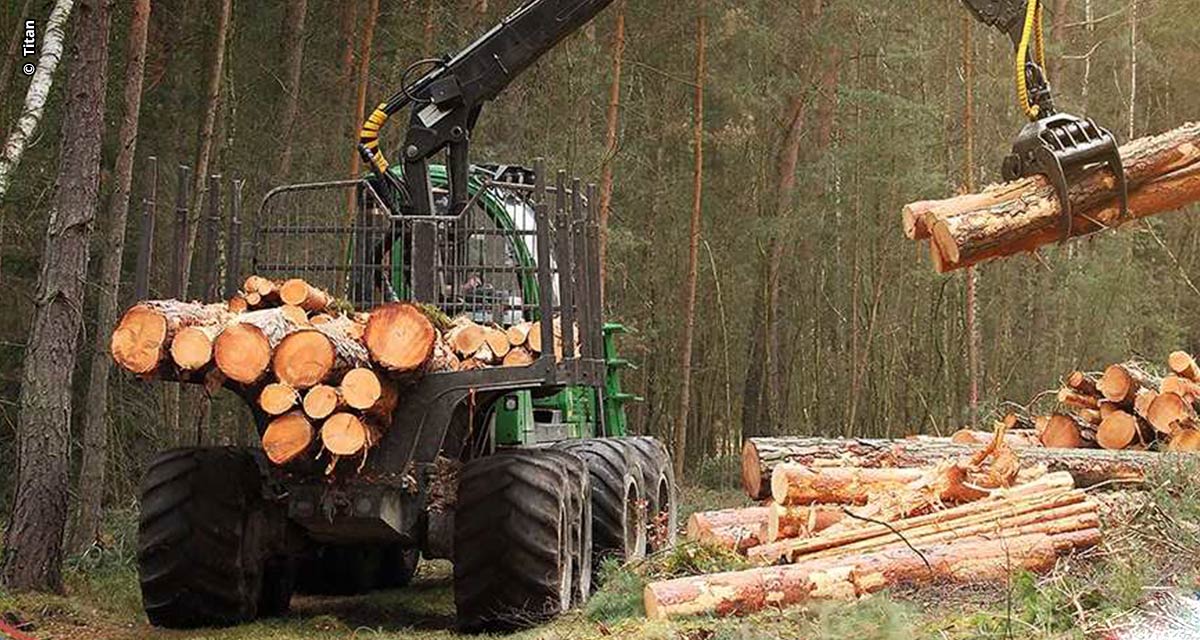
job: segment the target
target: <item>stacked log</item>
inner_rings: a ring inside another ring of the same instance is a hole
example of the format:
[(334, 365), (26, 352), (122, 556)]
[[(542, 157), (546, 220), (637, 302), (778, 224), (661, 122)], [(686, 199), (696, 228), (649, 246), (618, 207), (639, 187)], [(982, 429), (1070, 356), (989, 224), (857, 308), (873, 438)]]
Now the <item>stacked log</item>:
[[(956, 270), (1002, 256), (1034, 251), (1042, 246), (1063, 239), (1068, 226), (1063, 224), (1062, 208), (1056, 192), (1044, 176), (1035, 176), (1004, 184), (992, 185), (979, 194), (967, 194), (943, 200), (914, 202), (904, 207), (901, 218), (905, 236), (915, 240), (928, 240), (934, 268), (941, 273)], [(1132, 140), (1120, 148), (1130, 197), (1128, 211), (1121, 211), (1114, 174), (1107, 167), (1091, 170), (1070, 185), (1068, 196), (1071, 206), (1070, 237), (1082, 236), (1118, 226), (1139, 218), (1182, 208), (1200, 199), (1200, 123), (1190, 123), (1161, 135)]]
[[(769, 499), (772, 480), (772, 470), (781, 464), (794, 463), (815, 467), (911, 468), (935, 465), (944, 461), (970, 455), (978, 450), (977, 446), (952, 444), (947, 441), (907, 439), (889, 440), (855, 439), (833, 439), (810, 437), (791, 437), (787, 438), (750, 438), (745, 441), (742, 451), (742, 482), (747, 495), (754, 500)], [(1038, 447), (1014, 447), (1023, 464), (1042, 466), (1051, 471), (1065, 471), (1070, 473), (1078, 486), (1089, 486), (1112, 481), (1139, 481), (1162, 460), (1159, 455), (1140, 451), (1113, 451), (1094, 449), (1053, 449)]]
[[(977, 464), (990, 455), (992, 468), (1000, 464), (1007, 449), (999, 436), (984, 451), (965, 462), (945, 463), (923, 469), (812, 467), (801, 473), (787, 462), (779, 467), (772, 479), (774, 504), (762, 507), (695, 514), (689, 522), (689, 538), (731, 546), (721, 533), (748, 530), (766, 534), (767, 543), (746, 547), (743, 541), (753, 536), (738, 538), (732, 544), (760, 567), (649, 583), (643, 594), (647, 617), (662, 619), (686, 615), (738, 615), (825, 598), (854, 598), (898, 585), (942, 581), (1002, 580), (1016, 570), (1048, 571), (1059, 556), (1100, 542), (1098, 503), (1076, 487), (1069, 472), (1050, 473), (974, 495), (954, 507), (924, 499), (919, 485), (947, 487), (935, 480), (955, 476), (954, 470), (970, 473), (983, 471)], [(899, 510), (871, 508), (897, 502), (907, 505)], [(888, 483), (918, 476), (917, 480), (896, 486)], [(812, 500), (838, 500), (829, 504), (813, 504)], [(762, 531), (764, 512), (769, 526)]]
[(1113, 364), (1096, 373), (1072, 372), (1065, 377), (1057, 396), (1061, 409), (1056, 413), (1035, 418), (1039, 440), (1047, 447), (1083, 448), (1102, 448), (1112, 450), (1165, 450), (1175, 452), (1196, 451), (1200, 441), (1194, 433), (1200, 429), (1200, 369), (1191, 355), (1184, 351), (1175, 351), (1168, 356), (1166, 364), (1171, 374), (1160, 378), (1139, 361)]
[(141, 301), (126, 311), (112, 334), (111, 353), (119, 366), (143, 378), (224, 384), (270, 418), (262, 434), (263, 447), (272, 463), (283, 465), (307, 456), (329, 454), (334, 464), (341, 457), (363, 455), (384, 436), (400, 403), (401, 387), (429, 373), (481, 367), (526, 365), (535, 361), (537, 350), (528, 344), (534, 326), (528, 323), (505, 329), (477, 324), (464, 317), (455, 319), (443, 335), (422, 307), (408, 303), (385, 304), (367, 313), (343, 312), (330, 294), (300, 278), (277, 281), (253, 275), (245, 279), (241, 291), (226, 302), (210, 304), (169, 300)]

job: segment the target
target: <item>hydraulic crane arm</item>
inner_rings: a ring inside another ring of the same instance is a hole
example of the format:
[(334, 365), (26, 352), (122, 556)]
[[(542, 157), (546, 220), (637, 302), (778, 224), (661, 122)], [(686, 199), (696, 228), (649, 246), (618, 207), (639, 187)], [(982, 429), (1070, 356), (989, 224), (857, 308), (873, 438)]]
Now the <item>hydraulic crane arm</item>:
[[(410, 215), (433, 215), (433, 200), (428, 171), (429, 159), (445, 149), (449, 154), (450, 214), (457, 214), (467, 205), (470, 137), (484, 103), (497, 97), (514, 79), (566, 37), (581, 28), (610, 4), (613, 0), (529, 0), (481, 37), (450, 58), (421, 60), (409, 67), (401, 81), (401, 89), (387, 101), (380, 104), (363, 125), (359, 139), (359, 151), (381, 180), (392, 187), (406, 191), (401, 212)], [(390, 116), (410, 106), (409, 124), (401, 150), (404, 181), (401, 185), (387, 171), (389, 164), (379, 147), (379, 130)], [(414, 83), (406, 84), (408, 73), (423, 66), (433, 67)]]
[(1069, 183), (1087, 170), (1106, 164), (1117, 178), (1120, 201), (1123, 209), (1127, 206), (1127, 189), (1124, 171), (1115, 137), (1092, 120), (1056, 111), (1045, 68), (1041, 0), (961, 0), (967, 9), (980, 21), (1003, 32), (1010, 37), (1016, 50), (1015, 83), (1020, 107), (1030, 121), (1019, 133), (1002, 165), (1002, 174), (1006, 181), (1037, 174), (1046, 176), (1056, 190), (1063, 214), (1064, 240), (1069, 237), (1072, 216), (1068, 193)]

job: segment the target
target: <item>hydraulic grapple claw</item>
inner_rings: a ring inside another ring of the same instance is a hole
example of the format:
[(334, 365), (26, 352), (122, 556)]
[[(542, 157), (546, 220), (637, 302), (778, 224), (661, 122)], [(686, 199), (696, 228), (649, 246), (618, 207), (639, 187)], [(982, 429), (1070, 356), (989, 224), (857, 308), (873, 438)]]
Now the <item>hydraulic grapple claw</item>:
[(1059, 113), (1030, 122), (1023, 128), (1014, 142), (1011, 154), (1005, 158), (1002, 168), (1003, 177), (1009, 181), (1033, 175), (1044, 175), (1054, 187), (1061, 205), (1064, 242), (1072, 234), (1072, 212), (1068, 194), (1069, 184), (1088, 171), (1101, 165), (1107, 165), (1116, 178), (1122, 213), (1127, 214), (1128, 196), (1126, 179), (1117, 143), (1113, 135), (1090, 119), (1080, 118), (1069, 114)]

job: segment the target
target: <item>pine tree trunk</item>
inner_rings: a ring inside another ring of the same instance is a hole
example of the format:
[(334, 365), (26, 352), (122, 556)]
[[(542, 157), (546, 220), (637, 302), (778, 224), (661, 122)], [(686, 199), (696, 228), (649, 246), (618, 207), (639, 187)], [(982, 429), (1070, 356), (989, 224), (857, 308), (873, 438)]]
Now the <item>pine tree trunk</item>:
[[(379, 7), (379, 0), (369, 0), (363, 29), (357, 78), (356, 98), (352, 126), (357, 127), (366, 116), (366, 100), (369, 83), (369, 73), (373, 42)], [(359, 154), (356, 150), (352, 152), (349, 177), (354, 180), (359, 177), (361, 160)]]
[(680, 400), (679, 413), (675, 429), (675, 446), (673, 458), (676, 478), (683, 478), (686, 456), (687, 432), (691, 402), (692, 356), (695, 327), (695, 314), (699, 244), (702, 206), (703, 176), (704, 92), (706, 44), (706, 20), (704, 3), (700, 2), (697, 24), (696, 76), (694, 99), (694, 123), (693, 128), (694, 162), (692, 207), (689, 231), (689, 259), (684, 294), (684, 327), (681, 351)]
[[(966, 193), (972, 193), (976, 190), (975, 179), (974, 145), (975, 139), (974, 122), (974, 46), (972, 39), (973, 18), (964, 15), (964, 27), (962, 52), (964, 75), (964, 112), (963, 116), (964, 146), (963, 182)], [(978, 326), (977, 273), (973, 266), (966, 269), (966, 323), (969, 377), (969, 393), (970, 425), (979, 426), (979, 397), (981, 362), (981, 334)]]
[(185, 296), (189, 286), (193, 263), (193, 256), (201, 219), (205, 185), (208, 175), (218, 110), (220, 105), (223, 74), (232, 9), (232, 0), (219, 0), (219, 5), (212, 57), (209, 63), (203, 115), (198, 133), (196, 158), (193, 174), (191, 212), (182, 273), (182, 290)]
[(613, 165), (617, 151), (620, 116), (620, 96), (622, 67), (625, 47), (625, 26), (626, 0), (619, 0), (616, 9), (612, 51), (611, 76), (606, 119), (606, 141), (604, 161), (601, 172), (599, 203), (599, 243), (600, 283), (603, 297), (603, 289), (607, 274), (606, 265), (608, 234), (608, 224), (611, 208), (613, 185)]
[(139, 126), (148, 24), (151, 7), (150, 0), (137, 0), (133, 3), (128, 38), (127, 64), (125, 68), (124, 113), (118, 138), (119, 150), (115, 165), (116, 186), (110, 198), (108, 222), (100, 264), (97, 318), (86, 403), (86, 414), (83, 435), (84, 444), (79, 475), (79, 514), (70, 549), (81, 550), (96, 539), (99, 530), (105, 483), (105, 467), (107, 460), (107, 429), (108, 385), (112, 362), (107, 348), (118, 311), (119, 289), (124, 251), (126, 224)]
[[(765, 362), (764, 367), (766, 406), (765, 416), (771, 433), (778, 433), (783, 420), (783, 373), (781, 362), (783, 356), (780, 336), (781, 328), (781, 272), (785, 246), (783, 236), (785, 223), (790, 217), (796, 182), (796, 174), (807, 111), (804, 96), (798, 95), (792, 98), (788, 110), (787, 127), (777, 160), (777, 174), (778, 178), (774, 220), (775, 228), (768, 246), (767, 265), (765, 272), (766, 282), (766, 320), (764, 343)], [(764, 327), (751, 327), (751, 331), (763, 331)]]
[(6, 140), (0, 160), (0, 198), (4, 197), (29, 141), (33, 138), (42, 118), (46, 101), (53, 83), (53, 76), (62, 56), (65, 25), (75, 3), (71, 0), (57, 0), (45, 25), (42, 48), (35, 71), (24, 100), (20, 118)]
[(290, 175), (295, 124), (298, 113), (301, 81), (307, 0), (293, 0), (285, 4), (285, 23), (282, 31), (284, 51), (281, 76), (285, 78), (283, 101), (280, 124), (281, 147), (278, 168), (276, 172), (275, 184), (283, 184)]
[(62, 591), (61, 569), (64, 532), (67, 521), (70, 460), (71, 389), (82, 320), (79, 310), (83, 305), (90, 240), (98, 202), (102, 138), (104, 122), (109, 16), (108, 0), (84, 0), (79, 4), (77, 36), (71, 47), (66, 108), (63, 119), (61, 158), (53, 205), (41, 260), (34, 316), (25, 352), (17, 430), (18, 466), (15, 497), (7, 536), (2, 581), (11, 590)]

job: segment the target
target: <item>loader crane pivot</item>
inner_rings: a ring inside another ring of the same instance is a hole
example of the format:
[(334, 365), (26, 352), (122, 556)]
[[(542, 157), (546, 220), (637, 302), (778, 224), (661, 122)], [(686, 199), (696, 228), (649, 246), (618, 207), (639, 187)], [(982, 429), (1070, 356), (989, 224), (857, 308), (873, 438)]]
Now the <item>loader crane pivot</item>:
[[(456, 216), (467, 206), (471, 135), (485, 103), (497, 97), (524, 71), (569, 35), (580, 29), (610, 4), (613, 0), (530, 0), (522, 5), (485, 34), (451, 57), (421, 60), (410, 66), (401, 79), (401, 88), (370, 115), (360, 131), (358, 150), (386, 191), (400, 196), (391, 200), (399, 210), (393, 214), (429, 216), (434, 214), (433, 193), (429, 173), (429, 160), (443, 150), (447, 152), (450, 200), (447, 214)], [(389, 118), (407, 107), (411, 107), (408, 126), (401, 149), (403, 182), (388, 172), (389, 163), (379, 147), (379, 131)], [(421, 67), (433, 67), (409, 85), (407, 76)]]

